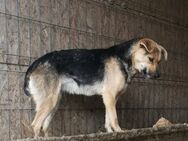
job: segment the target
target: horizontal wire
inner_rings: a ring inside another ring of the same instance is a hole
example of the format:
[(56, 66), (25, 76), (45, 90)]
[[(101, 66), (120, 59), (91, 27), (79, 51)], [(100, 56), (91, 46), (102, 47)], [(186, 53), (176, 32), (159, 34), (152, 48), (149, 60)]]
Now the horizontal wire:
[[(188, 81), (171, 79), (164, 79), (160, 78), (156, 80), (154, 79), (152, 80), (157, 81), (163, 81), (172, 82), (179, 83), (183, 83), (187, 84), (188, 82)], [(27, 67), (30, 65), (21, 64), (7, 63), (0, 62), (0, 64), (6, 65), (10, 66), (8, 65), (12, 66), (10, 65), (21, 67)], [(6, 70), (0, 70), (0, 71), (15, 72), (21, 73), (25, 73), (25, 71), (20, 71)], [(140, 80), (135, 80), (133, 79), (133, 82), (139, 83), (143, 83), (152, 84), (151, 82), (137, 82)], [(138, 79), (143, 80), (143, 77), (136, 76), (133, 78)], [(162, 75), (168, 76), (168, 75), (163, 73)], [(163, 84), (166, 85), (171, 85), (169, 84)], [(177, 84), (180, 85), (182, 84)], [(173, 75), (172, 76), (173, 78)]]
[(34, 22), (45, 24), (52, 26), (59, 27), (59, 28), (71, 30), (80, 32), (81, 33), (86, 33), (95, 35), (106, 38), (120, 40), (118, 39), (117, 38), (103, 35), (98, 35), (94, 32), (90, 32), (86, 31), (71, 27), (60, 25), (55, 24), (46, 22), (44, 21), (42, 21), (30, 18), (23, 17), (11, 14), (3, 13), (5, 12), (0, 12), (0, 14), (7, 15), (5, 16), (10, 16), (20, 19), (22, 19)]
[[(188, 107), (183, 108), (185, 107), (173, 108), (168, 107), (166, 108), (162, 107), (156, 108), (158, 107), (154, 108), (146, 107), (142, 107), (128, 108), (130, 107), (122, 108), (118, 108), (117, 106), (117, 110), (186, 110), (188, 114)], [(64, 105), (60, 105), (58, 110), (78, 111), (85, 110), (105, 110), (105, 108), (94, 107), (92, 108), (73, 108), (75, 109), (69, 108), (60, 108)], [(22, 110), (20, 111), (29, 110), (33, 110), (33, 111), (35, 110), (34, 107), (32, 108), (19, 109), (13, 108), (8, 109), (10, 108), (3, 108), (1, 109), (0, 107), (0, 110)], [(67, 103), (66, 105), (68, 105)]]
[[(128, 6), (122, 6), (115, 2), (116, 3), (110, 3), (109, 1), (109, 5), (118, 6), (120, 9), (125, 10), (128, 12), (136, 15), (136, 14), (132, 12), (136, 12), (138, 14), (139, 12), (139, 16), (141, 15), (145, 16), (150, 17), (158, 21), (165, 22), (165, 24), (172, 25), (179, 28), (183, 28), (184, 30), (188, 30), (188, 27), (184, 25), (178, 24), (177, 23), (166, 19), (168, 17), (162, 18), (161, 19), (161, 15), (156, 16), (146, 12), (138, 10), (131, 8)], [(94, 0), (92, 1), (99, 4), (100, 4), (102, 3)], [(140, 7), (140, 4), (137, 4), (137, 7)], [(143, 6), (141, 7), (143, 8), (145, 7), (146, 9), (146, 6), (141, 5)], [(148, 8), (150, 9), (152, 8), (147, 7)], [(155, 10), (153, 7), (152, 10), (154, 9)], [(90, 0), (86, 0), (88, 1)]]

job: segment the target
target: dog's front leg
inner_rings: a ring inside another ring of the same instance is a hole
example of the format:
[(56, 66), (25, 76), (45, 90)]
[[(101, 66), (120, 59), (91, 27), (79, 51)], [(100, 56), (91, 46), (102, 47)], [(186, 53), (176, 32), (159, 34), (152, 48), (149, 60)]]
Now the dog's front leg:
[(110, 94), (106, 94), (104, 95), (103, 96), (103, 101), (105, 105), (106, 115), (105, 122), (105, 126), (108, 132), (112, 131), (111, 128), (112, 127), (114, 131), (118, 132), (122, 131), (119, 125), (117, 115), (116, 108), (116, 104), (117, 100), (111, 95)]
[(107, 110), (105, 110), (105, 127), (107, 132), (113, 132), (110, 121), (109, 115)]

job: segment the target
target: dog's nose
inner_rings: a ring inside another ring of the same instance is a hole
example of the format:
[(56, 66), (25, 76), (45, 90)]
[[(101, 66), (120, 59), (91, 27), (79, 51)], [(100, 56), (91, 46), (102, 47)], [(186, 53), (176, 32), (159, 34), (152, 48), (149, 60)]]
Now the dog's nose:
[(144, 75), (148, 74), (147, 73), (147, 71), (145, 67), (143, 70)]
[(155, 80), (156, 79), (160, 77), (160, 73), (158, 72), (156, 72), (154, 76)]

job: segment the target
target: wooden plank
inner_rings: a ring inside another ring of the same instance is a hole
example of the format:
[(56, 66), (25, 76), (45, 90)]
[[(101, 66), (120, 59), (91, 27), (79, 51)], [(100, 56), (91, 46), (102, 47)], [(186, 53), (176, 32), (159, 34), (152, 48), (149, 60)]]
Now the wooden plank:
[(10, 130), (9, 128), (10, 132), (10, 140), (14, 140), (22, 138), (21, 137), (21, 130), (20, 126), (21, 128), (20, 121), (20, 111), (18, 110), (10, 110)]
[(58, 33), (59, 31), (60, 41), (60, 48), (63, 49), (69, 49), (70, 47), (70, 33), (68, 29), (64, 29), (62, 28), (57, 30), (59, 30)]
[[(128, 38), (128, 33), (129, 35), (128, 30), (128, 19), (126, 14), (119, 10), (116, 11), (115, 20), (115, 27), (116, 25), (115, 30), (114, 34), (115, 32), (115, 37), (120, 40), (127, 40)], [(111, 34), (112, 36), (112, 33)]]
[(81, 32), (79, 34), (79, 48), (89, 48), (87, 49), (91, 48), (90, 49), (94, 48), (94, 39), (92, 35), (93, 34), (88, 34)]
[(10, 103), (10, 107), (13, 109), (19, 109), (20, 107), (20, 93), (19, 78), (19, 73), (15, 72), (9, 72), (8, 75), (8, 92)]
[(95, 132), (100, 132), (104, 130), (105, 116), (104, 117), (105, 113), (104, 109), (99, 109), (101, 110), (96, 110), (94, 116), (95, 130)]
[(74, 49), (79, 47), (79, 37), (78, 39), (79, 36), (77, 31), (70, 30), (70, 49)]
[(30, 124), (31, 126), (31, 111), (29, 110), (20, 110), (20, 122), (21, 134), (21, 138), (26, 138), (31, 137), (29, 138), (33, 137), (33, 135), (31, 131)]
[(29, 97), (25, 94), (24, 89), (24, 83), (25, 73), (19, 73), (19, 81), (20, 95), (20, 108), (23, 109), (31, 109), (31, 97)]
[(101, 35), (102, 29), (102, 22), (101, 24), (102, 19), (101, 10), (102, 12), (101, 8), (102, 10), (102, 5), (100, 4), (96, 4), (96, 3), (92, 5), (95, 5), (94, 8), (95, 13), (94, 11), (95, 15), (95, 18), (96, 22), (95, 20), (96, 24), (96, 30), (95, 28), (96, 32), (95, 30), (96, 34), (97, 35)]
[[(30, 33), (29, 20), (19, 20), (19, 57), (20, 55), (19, 59), (19, 63), (23, 65), (29, 65), (30, 61)], [(24, 67), (20, 67), (21, 71), (26, 71)]]
[(100, 48), (101, 48), (101, 40), (100, 36), (94, 36), (94, 48), (97, 48), (95, 49)]
[(114, 45), (114, 40), (110, 38), (106, 37), (101, 37), (101, 48), (107, 48)]
[(70, 27), (74, 29), (78, 29), (87, 30), (85, 29), (86, 27), (86, 5), (85, 1), (79, 0), (69, 0), (70, 8)]
[(87, 127), (87, 131), (85, 132), (89, 133), (93, 133), (96, 132), (96, 128), (95, 123), (96, 125), (95, 120), (95, 116), (96, 112), (95, 114), (95, 109), (89, 109), (91, 110), (87, 110), (85, 113), (85, 117), (87, 118), (83, 119), (87, 121), (86, 122), (85, 126), (87, 126), (86, 129)]
[[(7, 49), (7, 45), (6, 38), (7, 40), (6, 33), (6, 16), (1, 14), (0, 15), (0, 28), (1, 26), (0, 34), (0, 38), (1, 36), (0, 41), (0, 62), (4, 62), (2, 63), (6, 62), (7, 56), (8, 55), (6, 55), (8, 50)], [(5, 67), (0, 67), (1, 70), (6, 70), (6, 65), (3, 66)]]
[(89, 2), (88, 3), (87, 1), (85, 10), (86, 18), (86, 26), (87, 32), (93, 33), (97, 33), (97, 30), (100, 30), (96, 28), (98, 28), (97, 26), (99, 22), (100, 24), (100, 20), (97, 18), (101, 18), (96, 16), (97, 12), (97, 11), (94, 10), (100, 10), (98, 9), (97, 8), (96, 4)]
[(101, 12), (100, 10), (101, 14), (101, 17), (102, 15), (101, 20), (101, 34), (105, 36), (109, 36), (110, 26), (110, 9), (111, 11), (110, 7), (109, 7), (106, 5), (102, 5)]
[(39, 2), (41, 1), (37, 0), (31, 0), (30, 3), (30, 10), (29, 8), (30, 12), (30, 17), (35, 20), (40, 20), (40, 15)]
[(50, 33), (51, 35), (50, 30), (51, 26), (47, 24), (41, 24), (40, 39), (40, 49), (41, 55), (43, 55), (51, 51), (51, 47), (50, 44), (51, 46), (50, 41)]
[(61, 46), (60, 32), (60, 28), (56, 26), (52, 26), (51, 29), (51, 50), (53, 51), (57, 50), (61, 50), (62, 49)]
[(31, 28), (31, 42), (30, 40), (31, 44), (31, 48), (30, 46), (31, 50), (31, 57), (35, 57), (36, 58), (40, 56), (41, 56), (40, 47), (40, 23), (36, 22), (31, 22), (31, 26), (30, 24)]
[(9, 133), (9, 111), (7, 110), (0, 110), (0, 136), (2, 141), (6, 141), (10, 140)]
[(52, 121), (53, 126), (52, 124), (53, 132), (53, 136), (62, 136), (61, 121), (62, 123), (61, 111), (58, 110), (55, 115)]
[[(8, 16), (6, 16), (7, 32), (7, 38), (8, 52), (9, 56), (8, 54), (8, 63), (16, 63), (16, 64), (18, 63), (18, 59), (19, 59), (17, 55), (19, 54), (18, 50), (19, 52), (18, 36), (18, 19), (14, 17)], [(12, 56), (13, 55), (15, 56)]]
[(60, 113), (62, 113), (63, 120), (62, 118), (62, 123), (61, 127), (62, 125), (62, 130), (64, 135), (71, 135), (72, 134), (71, 129), (72, 124), (71, 121), (71, 117), (72, 119), (71, 114), (71, 110), (62, 110), (64, 111)]
[[(53, 20), (51, 20), (51, 23), (55, 25), (58, 25), (58, 19), (59, 21), (58, 12), (59, 12), (58, 9), (59, 11), (58, 7), (59, 1), (57, 0), (52, 0), (50, 1), (51, 9), (51, 16), (53, 16)], [(54, 17), (54, 15), (55, 15), (55, 16)]]
[(57, 25), (58, 25), (66, 27), (70, 27), (69, 23), (70, 21), (70, 0), (56, 0), (59, 2), (55, 4), (57, 4), (57, 10), (58, 8), (57, 12), (58, 10), (57, 15), (58, 21)]
[(5, 0), (0, 0), (0, 12), (6, 13), (5, 12)]
[(1, 71), (0, 72), (0, 109), (8, 109), (9, 107), (9, 103), (8, 88), (8, 77), (7, 72)]
[(39, 8), (40, 16), (40, 20), (47, 23), (51, 23), (52, 19), (53, 19), (54, 15), (52, 15), (51, 10), (51, 0), (40, 0), (39, 3)]
[(17, 0), (5, 0), (6, 4), (5, 2), (6, 7), (6, 11), (5, 9), (6, 14), (17, 15), (18, 15), (18, 8), (17, 10), (18, 5)]
[(29, 14), (30, 2), (29, 0), (20, 0), (18, 1), (19, 7), (19, 16), (24, 17), (29, 17)]

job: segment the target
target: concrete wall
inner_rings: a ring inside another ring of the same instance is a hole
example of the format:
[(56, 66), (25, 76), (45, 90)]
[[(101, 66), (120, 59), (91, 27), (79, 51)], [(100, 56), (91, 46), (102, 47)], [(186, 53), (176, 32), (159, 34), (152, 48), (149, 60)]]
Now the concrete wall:
[[(75, 48), (105, 48), (123, 41), (140, 36), (146, 36), (155, 40), (165, 47), (169, 53), (169, 60), (161, 64), (162, 77), (158, 80), (144, 80), (139, 77), (135, 78), (129, 87), (127, 92), (119, 101), (118, 106), (118, 114), (121, 127), (130, 129), (135, 128), (152, 126), (157, 121), (159, 117), (163, 116), (173, 122), (180, 122), (178, 123), (188, 122), (188, 72), (188, 14), (187, 10), (188, 6), (188, 0), (183, 0), (179, 1), (175, 0), (142, 0), (138, 1), (134, 0), (130, 1), (96, 0), (0, 0), (0, 136), (1, 140), (8, 140), (27, 137), (31, 135), (24, 127), (22, 123), (31, 123), (34, 116), (34, 104), (28, 97), (24, 95), (23, 86), (24, 73), (33, 60), (46, 53), (55, 50)], [(50, 136), (57, 136), (84, 133), (88, 133), (100, 131), (103, 127), (104, 119), (104, 108), (101, 98), (97, 96), (92, 97), (74, 96), (68, 96), (64, 95), (60, 108), (54, 118), (50, 131)]]

